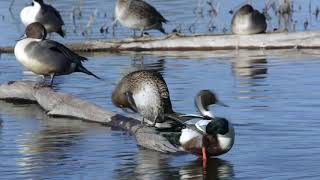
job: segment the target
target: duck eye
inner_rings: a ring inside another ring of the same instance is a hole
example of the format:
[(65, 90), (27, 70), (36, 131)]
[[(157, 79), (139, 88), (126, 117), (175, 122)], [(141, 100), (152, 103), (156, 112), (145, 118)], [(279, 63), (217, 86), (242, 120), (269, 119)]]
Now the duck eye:
[(34, 2), (32, 2), (31, 5), (34, 6)]

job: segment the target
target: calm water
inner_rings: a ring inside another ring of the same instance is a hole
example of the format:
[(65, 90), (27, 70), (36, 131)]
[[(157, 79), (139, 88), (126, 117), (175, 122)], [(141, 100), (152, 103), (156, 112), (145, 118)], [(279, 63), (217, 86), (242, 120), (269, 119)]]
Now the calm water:
[[(83, 54), (91, 60), (84, 64), (89, 69), (107, 81), (100, 81), (80, 73), (56, 78), (56, 87), (58, 91), (71, 93), (113, 111), (122, 112), (111, 104), (110, 95), (117, 81), (125, 74), (136, 69), (146, 68), (161, 71), (168, 84), (175, 110), (183, 112), (196, 113), (193, 103), (194, 96), (200, 89), (212, 89), (217, 93), (222, 101), (230, 106), (229, 108), (219, 107), (211, 107), (216, 115), (226, 117), (234, 123), (236, 131), (236, 143), (229, 153), (209, 161), (208, 179), (319, 179), (320, 173), (319, 163), (320, 159), (319, 129), (320, 88), (319, 83), (320, 53), (316, 51), (296, 50), (266, 51), (243, 51), (185, 52), (168, 52), (113, 54), (101, 53)], [(50, 118), (36, 105), (13, 104), (0, 101), (0, 179), (143, 179), (203, 179), (201, 162), (194, 155), (170, 155), (142, 149), (137, 147), (134, 137), (125, 132), (94, 124), (75, 120)], [(196, 7), (197, 1), (171, 1), (149, 0), (154, 4), (167, 10), (162, 13), (170, 17), (172, 23), (167, 26), (170, 30), (181, 18), (184, 24), (193, 23), (192, 9)], [(94, 24), (90, 38), (111, 38), (111, 34), (101, 35), (99, 31), (101, 24), (111, 22), (109, 13), (114, 3), (106, 3), (106, 1), (83, 1), (82, 9), (84, 13), (82, 21), (84, 25), (91, 14), (97, 6), (100, 13)], [(2, 54), (0, 60), (0, 84), (10, 80), (31, 79), (37, 78), (24, 70), (12, 54)], [(13, 31), (1, 31), (0, 44), (10, 45), (22, 30), (22, 26), (9, 15), (7, 8), (10, 2), (0, 1), (0, 8), (4, 18), (0, 27), (7, 26)], [(66, 41), (81, 40), (86, 39), (81, 34), (73, 33), (71, 11), (79, 1), (52, 1), (62, 12), (67, 22), (68, 37)], [(132, 34), (119, 26), (116, 35), (124, 37)], [(19, 0), (14, 8), (14, 12), (18, 12), (25, 3)], [(199, 27), (205, 33), (206, 23), (200, 23)], [(225, 3), (229, 6), (220, 5), (227, 9), (237, 5)], [(185, 12), (184, 7), (191, 10), (185, 14), (176, 12)], [(177, 10), (175, 4), (184, 8)], [(102, 12), (108, 12), (105, 19)], [(226, 12), (225, 19), (230, 18)], [(180, 5), (187, 2), (191, 4)]]

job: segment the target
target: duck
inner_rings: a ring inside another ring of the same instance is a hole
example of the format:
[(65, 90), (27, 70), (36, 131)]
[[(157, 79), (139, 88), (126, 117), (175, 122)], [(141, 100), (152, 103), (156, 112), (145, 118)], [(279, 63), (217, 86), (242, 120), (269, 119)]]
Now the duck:
[(166, 118), (166, 114), (174, 114), (171, 103), (169, 91), (166, 83), (164, 79), (161, 74), (155, 71), (149, 70), (138, 70), (133, 72), (132, 72), (123, 77), (114, 89), (112, 93), (112, 102), (115, 106), (120, 108), (125, 111), (130, 110), (136, 113), (140, 113), (143, 118), (142, 123), (145, 123), (145, 119), (147, 124), (154, 126), (158, 123), (163, 123)]
[(93, 76), (98, 79), (102, 79), (85, 68), (82, 64), (83, 61), (87, 60), (87, 58), (81, 56), (72, 51), (62, 44), (58, 42), (51, 40), (46, 40), (47, 33), (46, 29), (42, 24), (38, 22), (34, 22), (27, 26), (25, 33), (26, 37), (18, 41), (15, 46), (14, 51), (17, 60), (27, 69), (31, 71), (36, 74), (46, 76), (51, 76), (50, 85), (51, 87), (55, 76), (61, 75), (65, 75), (70, 74), (76, 72), (81, 72)]
[(159, 30), (161, 33), (166, 34), (166, 33), (162, 25), (162, 23), (167, 23), (168, 21), (152, 6), (146, 2), (142, 0), (117, 0), (115, 8), (115, 19), (113, 23), (114, 24), (118, 21), (122, 25), (128, 28), (135, 30), (140, 30), (140, 37), (142, 37), (144, 33), (144, 30), (148, 30), (153, 29)]
[(52, 6), (44, 3), (43, 0), (33, 0), (30, 6), (28, 6), (24, 7), (20, 13), (20, 18), (22, 22), (26, 27), (30, 24), (34, 22), (39, 22), (44, 25), (48, 33), (54, 32), (58, 34), (62, 37), (64, 37), (65, 33), (62, 28), (64, 24), (64, 22), (58, 10), (57, 10)]
[(234, 143), (235, 137), (235, 133), (234, 128), (231, 122), (225, 118), (221, 117), (215, 117), (211, 111), (209, 110), (209, 106), (217, 102), (215, 93), (209, 90), (201, 90), (196, 97), (195, 104), (201, 115), (198, 117), (202, 118), (195, 123), (190, 124), (180, 131), (181, 133), (179, 139), (180, 148), (185, 151), (191, 152), (193, 154), (200, 156), (202, 156), (204, 164), (205, 164), (208, 158), (214, 156), (218, 156), (227, 153), (232, 147)]
[(251, 5), (247, 4), (243, 6), (234, 14), (234, 15), (232, 19), (231, 26), (232, 32), (233, 34), (246, 35), (254, 34), (263, 33), (266, 31), (267, 25), (265, 16), (257, 10), (254, 9)]

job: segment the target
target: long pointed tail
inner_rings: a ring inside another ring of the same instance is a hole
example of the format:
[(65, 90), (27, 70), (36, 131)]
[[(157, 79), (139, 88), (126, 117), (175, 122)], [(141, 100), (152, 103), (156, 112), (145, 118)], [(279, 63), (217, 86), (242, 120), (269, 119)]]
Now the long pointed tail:
[(65, 32), (61, 27), (57, 32), (60, 36), (64, 38), (65, 36)]
[(192, 124), (186, 123), (188, 121), (195, 118), (203, 119), (203, 117), (201, 116), (196, 115), (192, 114), (185, 114), (174, 112), (175, 113), (165, 114), (166, 118), (168, 118), (179, 123), (179, 124), (183, 125), (188, 128), (196, 131), (202, 134), (204, 133), (198, 129)]
[(97, 76), (91, 72), (81, 65), (78, 66), (76, 71), (78, 72), (82, 72), (89, 75), (93, 76), (98, 79), (100, 80), (104, 80), (103, 79)]

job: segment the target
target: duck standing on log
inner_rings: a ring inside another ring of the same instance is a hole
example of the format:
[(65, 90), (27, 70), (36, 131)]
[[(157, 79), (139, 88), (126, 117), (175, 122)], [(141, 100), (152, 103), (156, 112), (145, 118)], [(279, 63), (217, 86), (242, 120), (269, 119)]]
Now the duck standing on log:
[(140, 30), (140, 37), (144, 36), (143, 35), (144, 30), (147, 30), (154, 29), (158, 30), (164, 34), (166, 34), (166, 33), (162, 26), (162, 23), (166, 23), (167, 21), (154, 7), (147, 3), (142, 0), (117, 0), (117, 2), (115, 8), (115, 21), (112, 23), (115, 24), (117, 20), (118, 22), (119, 20), (120, 24), (128, 28), (135, 30)]
[(14, 49), (14, 53), (18, 61), (29, 70), (36, 74), (47, 76), (51, 76), (50, 87), (53, 83), (54, 76), (59, 75), (65, 75), (70, 74), (74, 72), (82, 72), (86, 74), (91, 75), (99, 79), (102, 79), (88, 71), (82, 64), (82, 62), (88, 59), (75, 53), (63, 45), (55, 41), (45, 39), (47, 34), (45, 27), (41, 23), (35, 22), (27, 26), (25, 33), (26, 37), (18, 41)]
[(39, 22), (44, 25), (48, 33), (55, 32), (59, 34), (59, 35), (63, 37), (65, 36), (65, 32), (62, 29), (63, 24), (64, 26), (64, 22), (59, 12), (53, 7), (44, 3), (43, 0), (33, 0), (32, 4), (31, 5), (26, 7), (21, 11), (20, 16), (21, 20), (26, 27), (30, 24), (34, 22)]
[(232, 33), (235, 34), (245, 35), (263, 33), (266, 31), (267, 25), (265, 16), (257, 10), (253, 9), (252, 5), (247, 4), (243, 6), (234, 14), (231, 24)]
[(175, 115), (174, 111), (173, 111), (168, 88), (166, 83), (161, 74), (155, 71), (143, 70), (139, 70), (130, 73), (124, 77), (123, 77), (114, 90), (112, 94), (112, 101), (114, 105), (123, 109), (129, 109), (142, 115), (143, 119), (142, 124), (145, 119), (147, 123), (157, 127), (156, 125), (160, 124), (165, 122), (166, 116), (171, 115)]

